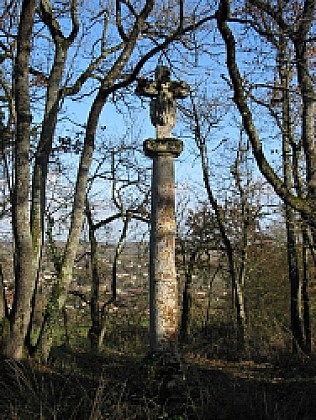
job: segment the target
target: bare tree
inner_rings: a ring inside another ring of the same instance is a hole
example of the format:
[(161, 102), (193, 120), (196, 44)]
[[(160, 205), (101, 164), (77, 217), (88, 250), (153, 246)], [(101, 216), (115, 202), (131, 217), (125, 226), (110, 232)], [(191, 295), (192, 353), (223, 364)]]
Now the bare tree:
[[(102, 345), (105, 332), (107, 311), (111, 304), (115, 303), (117, 299), (117, 270), (118, 264), (127, 236), (130, 227), (130, 223), (134, 220), (138, 220), (148, 224), (149, 220), (146, 208), (148, 204), (149, 191), (147, 186), (142, 184), (143, 179), (142, 175), (143, 169), (136, 165), (135, 147), (129, 148), (123, 144), (110, 152), (111, 160), (109, 175), (109, 179), (112, 185), (112, 202), (114, 206), (115, 213), (97, 222), (94, 221), (89, 201), (87, 198), (86, 211), (86, 216), (89, 232), (91, 277), (91, 289), (90, 308), (92, 325), (89, 331), (89, 337), (92, 351), (99, 351)], [(111, 295), (108, 300), (101, 302), (100, 289), (100, 256), (98, 250), (98, 243), (96, 235), (99, 229), (103, 228), (118, 219), (123, 225), (120, 235), (115, 248), (112, 266), (112, 274), (110, 283)], [(102, 165), (98, 165), (97, 172), (93, 175), (92, 180), (98, 179), (98, 173), (103, 174)], [(124, 193), (125, 189), (128, 193), (126, 198)]]
[[(218, 27), (226, 45), (227, 65), (234, 93), (234, 100), (241, 115), (244, 126), (249, 138), (255, 158), (260, 170), (272, 186), (284, 203), (287, 234), (288, 263), (291, 303), (291, 328), (293, 336), (293, 350), (310, 351), (310, 332), (308, 286), (308, 259), (306, 251), (310, 247), (311, 255), (314, 256), (315, 232), (315, 171), (314, 108), (315, 96), (308, 53), (308, 48), (315, 7), (314, 2), (304, 1), (296, 3), (294, 16), (289, 2), (280, 1), (274, 6), (264, 1), (254, 2), (248, 1), (244, 17), (232, 16), (229, 2), (221, 1), (217, 15)], [(251, 89), (244, 82), (239, 69), (236, 54), (236, 41), (228, 22), (235, 21), (243, 25), (247, 25), (254, 29), (264, 42), (271, 45), (276, 52), (276, 64), (278, 84), (270, 84), (271, 94), (271, 102), (260, 100), (250, 93)], [(272, 167), (263, 151), (262, 143), (254, 122), (255, 118), (250, 106), (251, 99), (267, 109), (279, 128), (282, 145), (283, 179)], [(303, 249), (305, 264), (304, 272), (300, 273), (299, 266), (297, 226), (297, 211), (301, 216), (303, 227)], [(291, 108), (294, 96), (294, 91), (301, 110), (296, 108), (295, 119)], [(306, 171), (305, 183), (303, 182), (304, 172), (300, 172), (299, 163), (301, 153)], [(296, 141), (294, 125), (300, 124), (301, 138)], [(307, 225), (311, 228), (312, 235), (308, 240)], [(297, 86), (292, 82), (297, 79)]]
[(178, 270), (184, 274), (184, 283), (182, 295), (182, 305), (180, 329), (180, 339), (183, 343), (190, 336), (191, 330), (194, 295), (194, 289), (193, 276), (195, 275), (201, 278), (208, 278), (208, 285), (210, 289), (215, 278), (214, 274), (211, 275), (211, 256), (214, 251), (221, 254), (220, 235), (217, 226), (216, 218), (214, 214), (207, 203), (202, 204), (195, 210), (188, 210), (187, 215), (183, 214), (181, 218), (185, 217), (183, 227), (178, 222), (177, 237), (177, 242)]
[(283, 179), (279, 177), (270, 164), (263, 150), (259, 134), (255, 125), (253, 115), (249, 106), (247, 94), (241, 73), (238, 66), (236, 52), (236, 41), (233, 33), (228, 24), (230, 20), (239, 21), (232, 17), (230, 2), (226, 0), (221, 0), (217, 14), (217, 22), (219, 30), (225, 43), (226, 49), (227, 66), (234, 93), (234, 100), (242, 118), (243, 124), (249, 138), (256, 161), (260, 170), (281, 199), (303, 215), (314, 231), (316, 225), (315, 216), (315, 158), (314, 135), (314, 108), (315, 96), (309, 64), (308, 47), (310, 40), (310, 34), (315, 8), (315, 2), (311, 0), (302, 1), (295, 17), (295, 25), (287, 19), (279, 5), (274, 7), (269, 3), (264, 1), (248, 2), (262, 12), (263, 16), (268, 16), (284, 35), (290, 39), (294, 46), (295, 56), (295, 67), (303, 109), (301, 115), (302, 139), (306, 168), (307, 196), (303, 197), (296, 195), (284, 185)]
[[(85, 22), (85, 9), (81, 15), (77, 0), (71, 0), (66, 8), (64, 3), (41, 0), (37, 10), (35, 1), (24, 0), (18, 10), (19, 16), (14, 79), (15, 96), (14, 105), (16, 112), (16, 132), (14, 158), (13, 211), (12, 219), (15, 247), (15, 289), (13, 309), (10, 315), (10, 333), (5, 337), (4, 354), (17, 360), (23, 357), (24, 341), (29, 325), (32, 302), (36, 300), (36, 280), (39, 276), (44, 242), (44, 217), (47, 198), (47, 177), (58, 121), (63, 107), (69, 97), (79, 98), (90, 95), (92, 100), (84, 130), (83, 142), (77, 174), (69, 230), (53, 292), (45, 313), (45, 324), (40, 337), (43, 359), (47, 358), (59, 312), (64, 305), (71, 279), (84, 217), (87, 183), (95, 147), (95, 139), (101, 113), (105, 104), (136, 80), (140, 71), (151, 58), (177, 40), (185, 33), (195, 30), (213, 17), (209, 14), (196, 12), (193, 20), (181, 0), (166, 9), (167, 19), (163, 21), (158, 13), (159, 4), (153, 0), (148, 0), (136, 6), (126, 1), (108, 2), (106, 9), (93, 9), (90, 23)], [(86, 59), (80, 61), (80, 47), (86, 48), (83, 29), (88, 29), (93, 33), (88, 64)], [(48, 39), (47, 69), (41, 60), (35, 59), (37, 52), (33, 45), (42, 48), (44, 39)], [(38, 129), (39, 137), (36, 144), (32, 144), (32, 117), (42, 116)], [(79, 56), (78, 69), (70, 66)], [(100, 29), (100, 35), (95, 35), (95, 28)], [(38, 113), (41, 103), (43, 108)], [(36, 100), (32, 101), (33, 93)]]
[(35, 273), (33, 263), (33, 246), (32, 233), (30, 227), (29, 199), (29, 180), (30, 176), (29, 157), (29, 146), (31, 115), (29, 89), (28, 83), (31, 42), (36, 3), (35, 1), (23, 1), (17, 41), (17, 54), (15, 66), (15, 99), (17, 116), (15, 150), (15, 183), (13, 191), (13, 223), (16, 253), (15, 258), (15, 280), (16, 284), (15, 297), (11, 315), (11, 326), (9, 336), (4, 343), (4, 354), (19, 359), (23, 357), (23, 343), (29, 321), (31, 296), (34, 285)]
[[(193, 127), (195, 141), (197, 146), (202, 172), (203, 181), (209, 203), (214, 212), (218, 229), (223, 246), (227, 262), (227, 267), (232, 287), (233, 300), (236, 313), (237, 333), (237, 343), (238, 351), (241, 352), (245, 349), (246, 341), (247, 315), (245, 301), (245, 282), (247, 270), (247, 255), (249, 244), (249, 231), (254, 228), (256, 220), (260, 213), (260, 205), (257, 209), (251, 202), (252, 192), (255, 187), (251, 179), (251, 173), (247, 169), (245, 174), (241, 168), (247, 160), (248, 151), (248, 147), (243, 144), (243, 139), (241, 134), (235, 157), (231, 170), (233, 181), (231, 196), (235, 190), (238, 203), (238, 209), (236, 212), (236, 206), (231, 202), (232, 207), (218, 198), (212, 186), (212, 179), (210, 173), (210, 168), (208, 146), (208, 136), (211, 131), (218, 123), (218, 118), (212, 119), (211, 112), (204, 113), (202, 106), (198, 106), (192, 96), (192, 111), (187, 114), (191, 119), (191, 127)], [(204, 120), (207, 124), (207, 128), (202, 126)]]

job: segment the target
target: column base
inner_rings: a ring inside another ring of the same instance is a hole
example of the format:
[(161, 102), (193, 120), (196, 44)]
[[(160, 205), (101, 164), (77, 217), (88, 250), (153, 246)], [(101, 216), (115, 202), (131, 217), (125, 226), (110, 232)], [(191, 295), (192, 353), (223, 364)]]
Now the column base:
[(184, 395), (186, 380), (182, 363), (179, 354), (175, 352), (170, 352), (162, 351), (160, 352), (151, 352), (146, 356), (145, 362), (148, 367), (148, 371), (152, 379), (158, 383), (159, 383), (159, 399), (161, 402), (182, 400), (183, 395)]

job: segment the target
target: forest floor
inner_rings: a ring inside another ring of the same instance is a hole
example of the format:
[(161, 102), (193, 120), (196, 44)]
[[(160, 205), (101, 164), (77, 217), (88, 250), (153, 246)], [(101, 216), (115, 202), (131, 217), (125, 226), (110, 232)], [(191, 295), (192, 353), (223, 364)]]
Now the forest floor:
[(269, 363), (257, 363), (245, 360), (233, 361), (209, 358), (200, 354), (184, 353), (183, 358), (183, 372), (184, 378), (180, 387), (170, 395), (162, 395), (163, 381), (157, 374), (153, 365), (144, 359), (144, 355), (130, 355), (112, 350), (99, 355), (94, 355), (81, 351), (60, 350), (60, 354), (51, 365), (45, 366), (29, 362), (17, 363), (6, 360), (0, 360), (0, 419), (46, 419), (66, 420), (133, 419), (231, 419), (304, 420), (316, 418), (316, 360), (312, 358), (304, 359), (288, 358), (273, 364)]

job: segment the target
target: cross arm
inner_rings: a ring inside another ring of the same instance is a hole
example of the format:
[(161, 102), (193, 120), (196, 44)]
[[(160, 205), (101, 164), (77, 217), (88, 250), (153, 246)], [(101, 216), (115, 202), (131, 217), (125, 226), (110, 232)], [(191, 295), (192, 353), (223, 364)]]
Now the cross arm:
[(168, 81), (167, 83), (163, 83), (140, 78), (137, 86), (135, 92), (137, 96), (142, 96), (152, 98), (158, 96), (161, 90), (162, 86), (167, 84), (168, 86), (167, 90), (171, 93), (174, 99), (180, 99), (184, 98), (188, 96), (190, 91), (189, 86), (186, 82), (182, 81)]
[(158, 94), (157, 83), (143, 78), (139, 78), (137, 86), (135, 92), (137, 96), (141, 96), (148, 97), (152, 98), (157, 96)]
[(188, 96), (189, 96), (190, 90), (189, 86), (186, 82), (182, 81), (170, 81), (169, 84), (169, 90), (173, 93), (173, 97), (176, 99), (182, 99)]

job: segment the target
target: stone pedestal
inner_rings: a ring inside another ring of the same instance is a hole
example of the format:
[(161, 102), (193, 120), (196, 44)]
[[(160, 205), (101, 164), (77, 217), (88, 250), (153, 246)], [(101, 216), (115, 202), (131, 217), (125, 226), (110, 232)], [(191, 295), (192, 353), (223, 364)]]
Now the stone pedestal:
[(144, 153), (153, 160), (151, 218), (150, 257), (150, 345), (152, 353), (176, 353), (179, 320), (178, 289), (175, 264), (175, 236), (176, 232), (175, 215), (175, 190), (174, 159), (178, 157), (183, 149), (182, 141), (171, 138), (149, 139), (144, 142)]

